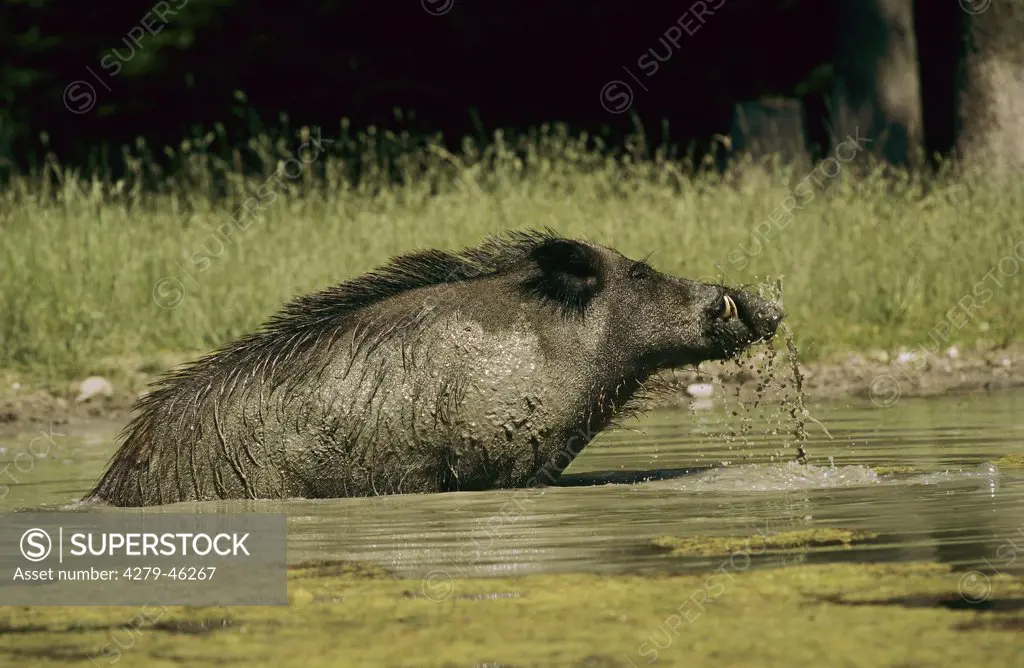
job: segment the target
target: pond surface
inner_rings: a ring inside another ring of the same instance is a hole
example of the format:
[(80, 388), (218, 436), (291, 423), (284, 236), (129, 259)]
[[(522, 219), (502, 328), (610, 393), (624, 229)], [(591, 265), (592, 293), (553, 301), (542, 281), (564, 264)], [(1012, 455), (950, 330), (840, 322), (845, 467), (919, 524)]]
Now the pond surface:
[[(775, 405), (752, 410), (726, 406), (655, 411), (601, 436), (572, 464), (560, 486), (538, 489), (349, 499), (188, 503), (160, 507), (149, 512), (285, 512), (289, 517), (289, 562), (330, 557), (372, 562), (410, 577), (438, 574), (453, 577), (561, 571), (620, 572), (680, 571), (715, 568), (722, 557), (666, 557), (649, 546), (659, 536), (755, 536), (800, 529), (836, 528), (877, 532), (876, 539), (850, 547), (809, 548), (785, 562), (929, 560), (1006, 573), (1024, 573), (1024, 470), (993, 465), (1001, 457), (1024, 454), (1024, 391), (924, 399), (904, 399), (889, 409), (858, 400), (807, 406), (833, 438), (815, 423), (807, 423), (809, 466), (793, 463), (792, 422)], [(80, 499), (97, 479), (115, 447), (120, 424), (82, 422), (27, 432), (0, 432), (0, 465), (7, 490), (0, 511), (61, 508)], [(877, 474), (876, 466), (912, 467), (910, 472)], [(87, 512), (137, 513), (141, 511), (90, 507)]]

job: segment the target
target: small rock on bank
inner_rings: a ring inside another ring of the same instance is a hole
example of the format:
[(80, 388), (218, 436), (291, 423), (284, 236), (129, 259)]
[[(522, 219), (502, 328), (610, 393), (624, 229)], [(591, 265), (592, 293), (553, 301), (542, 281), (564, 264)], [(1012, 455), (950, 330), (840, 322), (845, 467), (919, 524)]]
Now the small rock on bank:
[(113, 396), (114, 392), (114, 387), (107, 379), (97, 376), (92, 376), (83, 380), (79, 387), (79, 392), (76, 398), (76, 403), (82, 403), (90, 400), (98, 396), (109, 397)]
[(701, 399), (709, 398), (713, 395), (714, 389), (713, 385), (709, 383), (695, 383), (687, 385), (686, 392), (690, 397)]

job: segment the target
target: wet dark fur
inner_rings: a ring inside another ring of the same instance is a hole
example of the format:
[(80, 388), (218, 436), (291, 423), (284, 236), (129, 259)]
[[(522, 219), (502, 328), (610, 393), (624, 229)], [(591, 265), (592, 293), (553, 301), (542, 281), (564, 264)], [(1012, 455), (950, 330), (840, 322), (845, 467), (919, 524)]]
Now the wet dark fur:
[[(245, 336), (208, 355), (183, 366), (154, 383), (153, 390), (139, 399), (134, 408), (138, 415), (121, 432), (122, 446), (109, 462), (108, 472), (91, 491), (88, 497), (99, 497), (131, 482), (130, 473), (135, 462), (147, 462), (153, 445), (152, 434), (159, 407), (184, 401), (178, 422), (179, 429), (198, 416), (205, 402), (224, 399), (253, 385), (265, 387), (268, 392), (282, 386), (289, 390), (299, 386), (317, 371), (317, 361), (327, 355), (340, 335), (357, 326), (351, 316), (365, 308), (411, 290), (433, 285), (452, 284), (498, 273), (519, 264), (532, 253), (542, 252), (546, 243), (561, 238), (548, 227), (542, 231), (512, 232), (490, 238), (480, 245), (455, 253), (431, 249), (400, 256), (371, 272), (289, 302), (258, 331)], [(365, 338), (363, 342), (379, 345), (384, 337), (402, 332), (401, 325)], [(544, 298), (546, 289), (539, 280), (523, 284), (523, 289)], [(199, 383), (203, 389), (182, 398), (181, 391)], [(631, 401), (625, 409), (629, 414), (639, 410), (639, 402)], [(569, 296), (570, 304), (581, 305), (582, 296)]]

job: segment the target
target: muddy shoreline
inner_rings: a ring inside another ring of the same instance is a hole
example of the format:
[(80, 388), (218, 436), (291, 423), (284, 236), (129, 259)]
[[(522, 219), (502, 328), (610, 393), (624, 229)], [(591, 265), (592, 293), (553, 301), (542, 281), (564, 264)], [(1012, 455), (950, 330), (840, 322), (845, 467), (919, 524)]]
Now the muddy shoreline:
[[(800, 364), (806, 401), (815, 402), (853, 398), (868, 400), (883, 408), (892, 406), (903, 398), (998, 390), (1024, 386), (1024, 344), (1005, 348), (981, 350), (948, 350), (939, 356), (919, 358), (907, 353), (865, 352), (836, 355), (826, 360)], [(83, 399), (81, 391), (83, 379), (70, 382), (63, 389), (49, 390), (33, 385), (30, 379), (11, 372), (0, 371), (0, 425), (43, 423), (63, 424), (71, 420), (96, 419), (125, 422), (131, 417), (133, 404), (161, 374), (148, 362), (109, 376), (107, 391)], [(662, 375), (659, 390), (646, 404), (652, 407), (686, 407), (710, 391), (710, 401), (746, 400), (763, 393), (763, 387), (769, 378), (768, 388), (793, 393), (793, 375), (783, 355), (771, 360), (769, 354), (762, 352), (750, 358), (724, 363), (704, 363), (696, 370), (678, 370)], [(175, 355), (175, 362), (166, 364), (166, 369), (190, 358)]]
[[(971, 392), (985, 392), (1024, 386), (1024, 344), (1004, 348), (966, 351), (953, 348), (938, 356), (925, 357), (903, 352), (891, 354), (883, 351), (848, 353), (820, 361), (800, 364), (804, 396), (807, 402), (833, 401), (848, 398), (868, 400), (880, 408), (892, 407), (904, 398), (934, 396)], [(688, 405), (693, 399), (686, 390), (694, 384), (712, 384), (712, 400), (736, 397), (744, 401), (757, 397), (771, 372), (766, 370), (766, 353), (759, 353), (751, 359), (740, 362), (702, 364), (698, 372), (679, 370), (665, 376), (672, 391), (655, 398), (653, 403), (658, 406)], [(774, 379), (768, 382), (769, 389), (793, 395), (794, 377), (788, 363), (782, 356), (774, 360)]]

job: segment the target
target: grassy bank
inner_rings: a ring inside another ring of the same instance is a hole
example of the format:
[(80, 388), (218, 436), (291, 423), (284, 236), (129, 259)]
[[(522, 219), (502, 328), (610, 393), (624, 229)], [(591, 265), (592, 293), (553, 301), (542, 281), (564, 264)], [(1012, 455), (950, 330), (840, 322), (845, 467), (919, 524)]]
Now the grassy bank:
[[(112, 184), (53, 165), (44, 173), (18, 179), (0, 195), (0, 366), (55, 380), (102, 372), (104, 358), (208, 349), (252, 329), (293, 295), (364, 273), (392, 255), (422, 247), (458, 248), (499, 230), (544, 226), (611, 245), (632, 256), (647, 255), (658, 269), (690, 277), (749, 284), (784, 277), (785, 306), (802, 351), (811, 358), (842, 349), (929, 345), (937, 323), (950, 344), (999, 344), (1024, 339), (1024, 244), (1024, 227), (1019, 212), (1024, 183), (980, 171), (924, 177), (883, 171), (854, 161), (788, 169), (739, 164), (721, 174), (657, 155), (645, 160), (604, 157), (589, 138), (573, 138), (551, 129), (513, 142), (498, 138), (485, 149), (469, 146), (458, 156), (432, 146), (387, 159), (380, 146), (408, 139), (362, 135), (299, 150), (300, 141), (253, 140), (251, 149), (264, 162), (263, 174), (242, 174), (240, 157), (216, 155), (193, 144), (172, 153), (178, 169), (167, 173), (142, 158), (133, 164), (137, 178)], [(343, 144), (348, 155), (362, 153), (362, 179), (352, 180), (352, 164), (332, 153)], [(239, 206), (254, 193), (263, 209), (257, 217), (238, 216)], [(161, 185), (158, 194), (139, 185), (143, 180)]]

